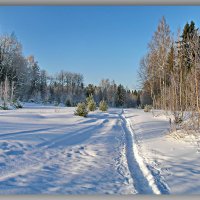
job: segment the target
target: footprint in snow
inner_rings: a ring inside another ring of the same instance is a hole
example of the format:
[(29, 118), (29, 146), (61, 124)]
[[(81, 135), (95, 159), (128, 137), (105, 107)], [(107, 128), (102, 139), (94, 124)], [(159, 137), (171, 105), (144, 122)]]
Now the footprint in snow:
[(18, 152), (17, 150), (15, 151), (12, 150), (5, 153), (8, 155), (20, 155), (24, 154), (24, 152), (19, 150)]
[(0, 163), (0, 167), (2, 167), (6, 166), (5, 163)]
[(73, 154), (69, 153), (68, 152), (67, 157), (72, 157), (72, 155)]
[(80, 153), (78, 154), (82, 153), (78, 150), (76, 150), (75, 153)]

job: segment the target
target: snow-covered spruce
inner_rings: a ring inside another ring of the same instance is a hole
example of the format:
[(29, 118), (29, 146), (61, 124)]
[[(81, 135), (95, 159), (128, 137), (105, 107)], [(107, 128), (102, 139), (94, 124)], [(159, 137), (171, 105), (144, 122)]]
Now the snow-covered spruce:
[(94, 100), (93, 95), (90, 95), (90, 96), (86, 98), (86, 102), (88, 110), (91, 111), (95, 111), (96, 109), (96, 102)]
[(87, 117), (88, 112), (87, 107), (87, 106), (83, 101), (82, 103), (78, 103), (77, 107), (74, 113), (76, 115), (84, 117)]
[(107, 101), (102, 100), (99, 104), (99, 110), (103, 111), (104, 112), (108, 110), (108, 106), (106, 102)]

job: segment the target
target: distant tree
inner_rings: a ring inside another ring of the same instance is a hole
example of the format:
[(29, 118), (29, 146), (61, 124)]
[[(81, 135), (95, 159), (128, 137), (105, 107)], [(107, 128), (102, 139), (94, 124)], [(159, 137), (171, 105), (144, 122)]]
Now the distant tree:
[(37, 99), (40, 97), (38, 97), (40, 89), (40, 69), (38, 63), (34, 60), (34, 56), (29, 56), (27, 60), (28, 60), (28, 64), (29, 74), (28, 73), (29, 79), (29, 92), (28, 90), (29, 95), (29, 99), (39, 100)]
[(95, 86), (93, 84), (89, 84), (85, 89), (86, 93), (86, 97), (89, 97), (90, 95), (94, 95), (95, 91)]
[(135, 90), (134, 89), (133, 95), (137, 96), (138, 94), (139, 93)]
[(119, 106), (123, 106), (124, 105), (126, 100), (126, 95), (125, 97), (126, 93), (126, 92), (123, 86), (120, 84), (117, 88), (117, 100), (116, 105)]
[(2, 108), (5, 110), (8, 109), (9, 95), (10, 90), (9, 83), (7, 76), (6, 76), (3, 86), (3, 104)]
[(143, 91), (145, 92), (142, 92), (140, 97), (141, 105), (152, 105), (152, 99), (150, 93)]
[(42, 101), (45, 101), (46, 103), (47, 99), (47, 95), (48, 91), (47, 84), (47, 72), (45, 70), (41, 70), (40, 75), (40, 89), (41, 97)]
[(67, 99), (65, 103), (65, 106), (70, 107), (72, 106), (70, 99)]

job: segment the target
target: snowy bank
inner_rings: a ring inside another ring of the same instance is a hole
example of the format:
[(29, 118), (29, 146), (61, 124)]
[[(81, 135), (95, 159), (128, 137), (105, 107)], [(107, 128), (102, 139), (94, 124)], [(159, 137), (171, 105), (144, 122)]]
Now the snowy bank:
[(137, 149), (138, 153), (153, 176), (156, 184), (161, 193), (180, 194), (200, 194), (200, 172), (199, 168), (200, 164), (200, 155), (197, 150), (197, 146), (195, 142), (194, 143), (188, 142), (182, 139), (178, 139), (173, 137), (169, 132), (169, 120), (161, 115), (157, 117), (153, 117), (152, 113), (146, 113), (142, 110), (136, 109), (125, 109), (124, 114), (126, 118), (130, 123), (135, 136), (135, 140), (137, 144)]

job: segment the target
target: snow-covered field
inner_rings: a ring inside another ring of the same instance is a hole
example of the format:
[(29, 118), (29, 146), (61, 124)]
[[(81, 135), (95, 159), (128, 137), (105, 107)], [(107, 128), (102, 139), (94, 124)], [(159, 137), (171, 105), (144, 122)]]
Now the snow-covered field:
[(39, 194), (43, 193), (48, 194), (113, 194), (113, 193), (124, 194), (136, 193), (132, 183), (132, 179), (129, 172), (126, 160), (124, 134), (120, 124), (121, 122), (119, 117), (120, 109), (114, 109), (107, 113), (102, 113), (97, 111), (84, 118), (73, 115), (74, 108), (61, 108), (50, 106), (39, 106), (31, 104), (26, 104), (25, 108), (20, 110), (0, 111), (0, 194)]
[(200, 155), (197, 151), (195, 143), (188, 143), (181, 140), (179, 141), (168, 134), (169, 122), (163, 117), (153, 117), (151, 113), (144, 113), (143, 110), (131, 109), (111, 109), (105, 113), (98, 111), (89, 113), (87, 118), (78, 117), (73, 115), (74, 108), (70, 108), (49, 106), (43, 106), (32, 104), (25, 104), (25, 108), (18, 110), (0, 111), (0, 194), (139, 194), (179, 194), (200, 193), (200, 172), (199, 168), (200, 162)]
[[(123, 112), (132, 129), (132, 133), (135, 139), (135, 145), (137, 149), (140, 156), (139, 162), (142, 160), (148, 170), (146, 173), (147, 178), (149, 174), (153, 175), (154, 181), (162, 194), (200, 194), (200, 157), (198, 141), (193, 136), (189, 136), (181, 139), (181, 138), (174, 137), (174, 133), (169, 135), (169, 120), (163, 115), (157, 117), (153, 117), (152, 113), (145, 113), (141, 110), (132, 109), (128, 109)], [(145, 172), (145, 169), (142, 170)]]

